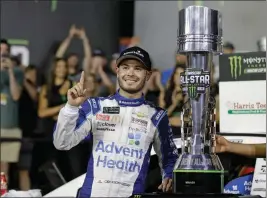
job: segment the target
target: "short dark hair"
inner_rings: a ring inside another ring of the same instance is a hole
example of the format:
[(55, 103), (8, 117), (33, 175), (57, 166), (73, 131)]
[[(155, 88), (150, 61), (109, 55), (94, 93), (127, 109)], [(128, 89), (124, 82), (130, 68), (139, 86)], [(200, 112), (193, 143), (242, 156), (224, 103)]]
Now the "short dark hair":
[(0, 43), (1, 41), (1, 44), (4, 44), (8, 46), (8, 51), (10, 51), (10, 45), (7, 40), (8, 39), (1, 39)]

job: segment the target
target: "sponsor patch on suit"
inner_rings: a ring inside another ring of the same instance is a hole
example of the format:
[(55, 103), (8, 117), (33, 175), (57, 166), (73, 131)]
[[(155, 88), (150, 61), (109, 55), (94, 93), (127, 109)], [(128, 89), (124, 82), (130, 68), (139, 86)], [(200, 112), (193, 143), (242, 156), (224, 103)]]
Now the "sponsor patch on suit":
[(119, 114), (120, 112), (120, 107), (103, 107), (103, 113), (108, 114)]

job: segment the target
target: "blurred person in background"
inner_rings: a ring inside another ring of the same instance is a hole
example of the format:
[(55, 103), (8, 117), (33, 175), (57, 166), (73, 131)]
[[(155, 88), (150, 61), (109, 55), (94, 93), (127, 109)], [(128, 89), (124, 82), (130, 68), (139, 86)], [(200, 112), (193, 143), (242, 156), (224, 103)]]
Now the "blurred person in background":
[(166, 92), (165, 96), (164, 101), (160, 102), (160, 104), (164, 104), (164, 105), (160, 107), (163, 108), (167, 109), (167, 114), (169, 118), (170, 124), (171, 125), (173, 130), (173, 134), (180, 137), (181, 135), (181, 119), (180, 117), (183, 105), (185, 101), (185, 97), (182, 92), (180, 85), (180, 75), (185, 69), (185, 65), (183, 64), (177, 64), (171, 77)]
[(16, 65), (14, 66), (19, 67), (24, 71), (25, 68), (27, 68), (23, 65), (22, 65), (21, 61), (20, 56), (11, 56), (10, 58), (13, 63), (13, 65)]
[[(104, 52), (100, 49), (97, 49), (93, 51), (92, 63), (89, 73), (95, 74), (96, 78), (98, 82), (98, 96), (105, 97), (115, 93), (116, 89), (116, 84), (113, 83), (110, 78), (109, 75), (111, 72), (109, 68), (107, 66), (108, 61)], [(85, 75), (87, 75), (88, 71), (86, 69), (85, 71)]]
[(230, 54), (235, 53), (235, 46), (230, 42), (225, 42), (223, 46), (223, 53), (226, 54)]
[(262, 51), (262, 52), (266, 51), (266, 36), (265, 36), (261, 38), (257, 41), (257, 43), (258, 51)]
[[(168, 85), (170, 80), (173, 73), (175, 69), (175, 67), (172, 67), (172, 68), (162, 71), (161, 74), (162, 77), (161, 78), (162, 83), (166, 88)], [(178, 64), (186, 64), (186, 56), (182, 54), (176, 54), (176, 51), (175, 54), (175, 62), (176, 66)]]
[(84, 58), (82, 64), (82, 68), (80, 68), (80, 62), (79, 57), (77, 54), (73, 53), (68, 54), (66, 59), (68, 68), (69, 79), (73, 81), (78, 81), (80, 78), (81, 69), (86, 71), (91, 68), (90, 67), (91, 61), (91, 54), (92, 54), (89, 40), (87, 36), (84, 28), (79, 29), (74, 25), (72, 25), (69, 31), (69, 35), (68, 36), (62, 43), (58, 49), (56, 53), (56, 58), (63, 58), (73, 38), (77, 37), (81, 39), (83, 43), (84, 53)]
[(143, 92), (145, 96), (146, 100), (150, 101), (157, 106), (165, 106), (165, 102), (164, 99), (165, 95), (165, 91), (164, 87), (161, 82), (161, 75), (160, 71), (156, 69), (152, 69), (152, 73), (150, 78), (149, 80), (146, 84), (144, 88)]
[(100, 49), (94, 49), (92, 53), (92, 59), (90, 64), (91, 64), (90, 68), (85, 70), (85, 74), (86, 72), (88, 73), (97, 74), (98, 70), (98, 66), (100, 65), (104, 68), (106, 69), (108, 62), (106, 55), (104, 51)]
[(119, 57), (119, 53), (114, 53), (112, 56), (112, 58), (110, 62), (110, 66), (111, 72), (109, 75), (110, 80), (112, 81), (113, 85), (116, 85), (116, 91), (118, 88), (118, 83), (117, 76), (116, 65), (116, 61)]
[[(24, 77), (23, 88), (21, 96), (19, 102), (19, 125), (22, 132), (22, 138), (33, 138), (33, 133), (36, 127), (37, 117), (37, 100), (38, 96), (36, 82), (37, 84), (37, 71), (35, 65), (30, 65), (24, 69)], [(21, 147), (19, 160), (18, 164), (19, 172), (19, 185), (21, 190), (29, 190), (31, 187), (29, 172), (31, 165), (32, 153), (33, 143), (29, 141), (23, 141)]]
[[(6, 39), (1, 39), (0, 52), (1, 50), (1, 77), (0, 82), (1, 82), (0, 86), (1, 94), (1, 138), (22, 138), (22, 133), (19, 127), (19, 100), (21, 95), (24, 75), (22, 70), (14, 65), (10, 57), (10, 46)], [(17, 163), (19, 159), (19, 156), (21, 144), (20, 142), (1, 142), (1, 172), (4, 172), (8, 179), (9, 163)]]
[[(67, 100), (67, 91), (73, 86), (73, 82), (68, 79), (68, 68), (67, 63), (65, 59), (61, 58), (62, 59), (56, 59), (52, 65), (51, 72), (49, 76), (46, 84), (41, 87), (38, 103), (38, 116), (37, 127), (35, 131), (36, 136), (43, 139), (44, 141), (36, 143), (33, 148), (32, 165), (31, 173), (31, 177), (33, 185), (38, 185), (38, 178), (39, 180), (38, 170), (40, 166), (49, 161), (60, 157), (64, 158), (66, 156), (63, 154), (59, 156), (54, 147), (52, 142), (53, 128), (57, 120), (57, 117), (60, 110), (65, 104)], [(68, 173), (64, 175), (64, 176), (68, 176)], [(66, 166), (68, 165), (66, 161)]]

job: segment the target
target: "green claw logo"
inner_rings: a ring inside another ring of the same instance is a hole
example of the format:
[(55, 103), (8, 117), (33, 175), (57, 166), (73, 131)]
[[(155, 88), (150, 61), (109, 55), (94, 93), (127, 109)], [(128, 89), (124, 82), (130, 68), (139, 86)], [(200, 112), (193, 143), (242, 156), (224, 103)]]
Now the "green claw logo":
[(189, 98), (192, 98), (193, 99), (197, 97), (197, 86), (195, 85), (191, 85), (189, 86), (188, 87), (188, 92)]
[(241, 76), (242, 72), (242, 57), (240, 56), (232, 56), (230, 57), (229, 58), (230, 64), (231, 76), (232, 78), (237, 79), (238, 76)]

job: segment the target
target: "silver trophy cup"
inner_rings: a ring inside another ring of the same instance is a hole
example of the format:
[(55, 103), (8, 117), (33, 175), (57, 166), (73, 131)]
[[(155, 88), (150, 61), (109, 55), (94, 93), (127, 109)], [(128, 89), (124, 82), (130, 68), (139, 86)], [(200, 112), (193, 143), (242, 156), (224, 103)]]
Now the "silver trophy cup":
[(185, 103), (181, 114), (182, 126), (181, 125), (182, 152), (175, 166), (173, 177), (175, 193), (221, 193), (223, 189), (224, 170), (219, 158), (215, 153), (215, 137), (216, 133), (215, 106), (216, 101), (210, 94), (212, 61), (214, 55), (222, 53), (222, 27), (221, 14), (215, 10), (200, 6), (190, 6), (179, 12), (179, 24), (177, 46), (178, 44), (178, 53), (187, 55), (187, 64), (185, 72), (180, 75), (182, 91), (188, 99)]

